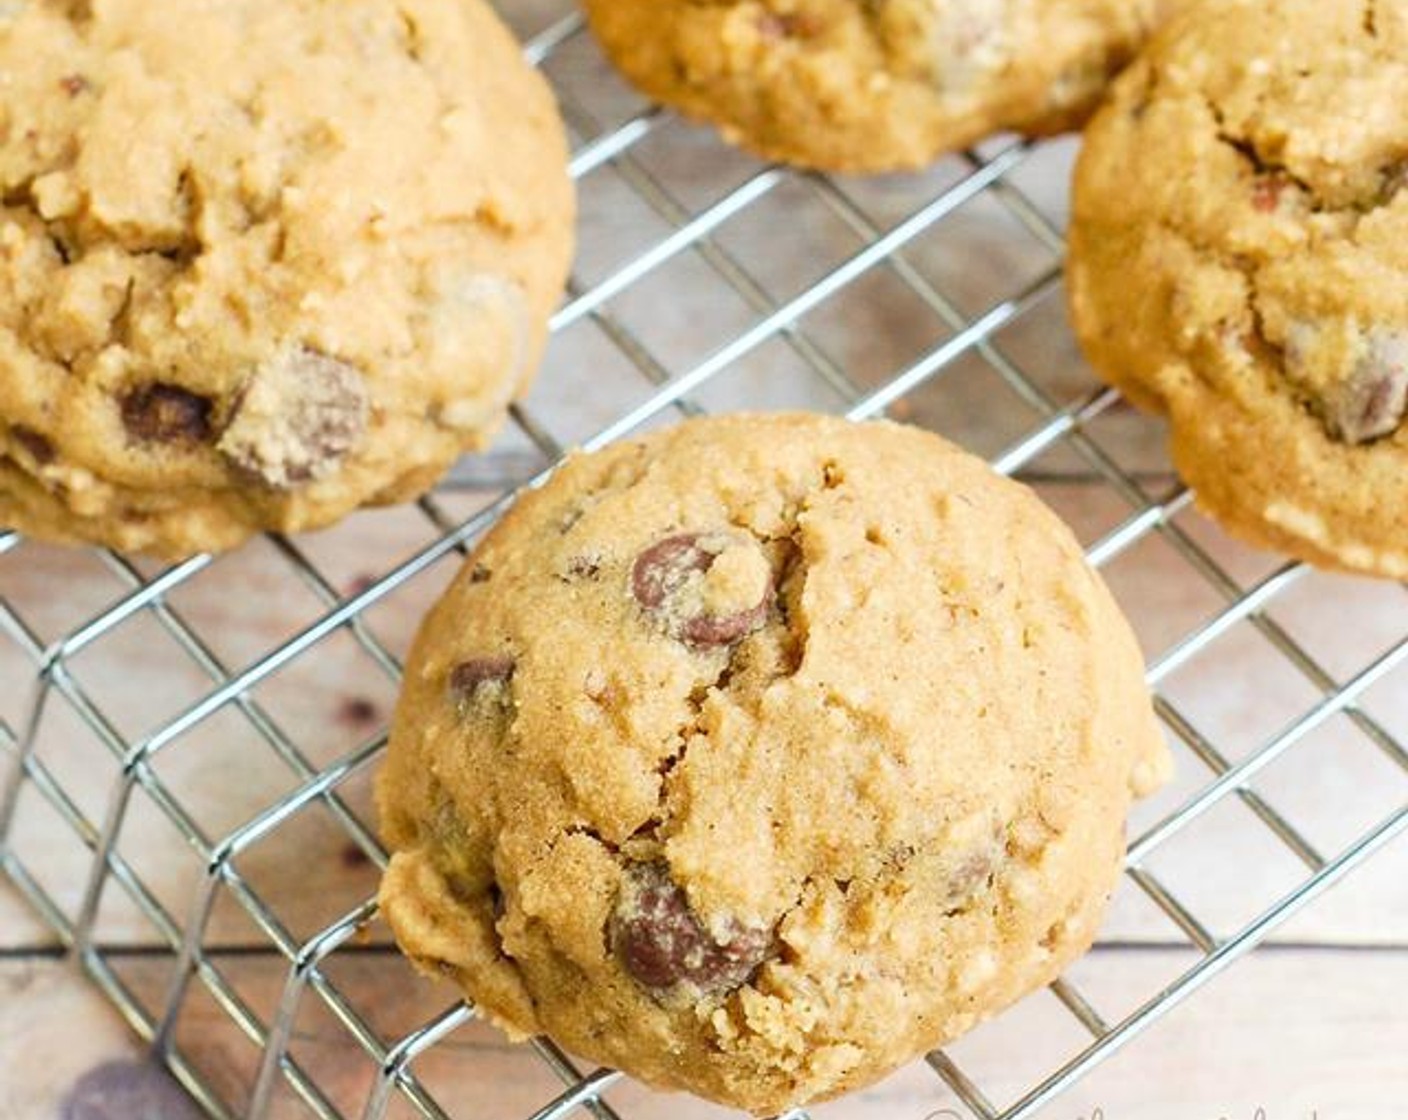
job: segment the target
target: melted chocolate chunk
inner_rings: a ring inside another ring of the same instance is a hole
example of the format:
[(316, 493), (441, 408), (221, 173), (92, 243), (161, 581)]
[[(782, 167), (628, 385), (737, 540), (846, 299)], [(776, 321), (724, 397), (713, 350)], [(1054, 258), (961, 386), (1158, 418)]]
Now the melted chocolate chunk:
[(752, 608), (729, 615), (700, 615), (685, 621), (681, 628), (681, 635), (686, 642), (697, 647), (708, 648), (732, 645), (760, 627), (767, 618), (767, 601), (765, 600)]
[(632, 593), (639, 603), (648, 609), (658, 609), (665, 606), (667, 599), (682, 589), (692, 572), (707, 572), (717, 554), (701, 547), (701, 534), (679, 534), (665, 539), (652, 546), (639, 555), (632, 569)]
[(470, 659), (455, 666), (450, 675), (449, 685), (452, 695), (462, 702), (472, 701), (486, 689), (504, 686), (511, 680), (516, 667), (515, 658), (507, 655), (497, 655)]
[(362, 374), (349, 365), (311, 349), (296, 348), (283, 353), (258, 368), (240, 392), (218, 447), (238, 470), (275, 489), (289, 489), (330, 475), (366, 434), (370, 409)]
[[(648, 611), (669, 616), (677, 612), (673, 609), (693, 576), (707, 573), (727, 544), (727, 538), (687, 532), (666, 538), (640, 553), (631, 570), (631, 592), (637, 602)], [(766, 618), (773, 588), (769, 585), (758, 603), (738, 612), (722, 615), (703, 613), (679, 619), (676, 628), (677, 636), (690, 645), (709, 648), (731, 645), (762, 625)]]
[(1377, 331), (1371, 334), (1366, 352), (1356, 365), (1350, 376), (1327, 401), (1327, 422), (1333, 436), (1351, 444), (1361, 444), (1393, 434), (1403, 422), (1408, 410), (1408, 333)]
[(1312, 407), (1330, 438), (1346, 444), (1361, 445), (1396, 433), (1408, 415), (1408, 330), (1380, 327), (1362, 328), (1337, 322), (1297, 321), (1290, 323), (1284, 348), (1284, 372), (1307, 391)]
[(732, 922), (726, 941), (715, 941), (689, 906), (683, 890), (671, 879), (665, 864), (639, 864), (630, 869), (611, 926), (610, 941), (625, 970), (643, 986), (661, 995), (680, 984), (688, 984), (705, 996), (729, 991), (746, 983), (767, 956), (772, 940), (768, 931), (747, 928)]
[(139, 441), (165, 444), (206, 442), (211, 436), (212, 401), (175, 385), (154, 382), (132, 390), (121, 399), (120, 408), (123, 423), (129, 433)]

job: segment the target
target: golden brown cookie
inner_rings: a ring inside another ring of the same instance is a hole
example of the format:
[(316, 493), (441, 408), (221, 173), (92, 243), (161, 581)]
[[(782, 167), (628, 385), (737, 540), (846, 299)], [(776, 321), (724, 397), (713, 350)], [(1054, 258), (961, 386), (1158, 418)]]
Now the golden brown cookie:
[(1067, 530), (1034, 496), (928, 432), (799, 414), (702, 419), (568, 461), (541, 490), (527, 494), (480, 546), (423, 627), (411, 655), (378, 797), (384, 835), (394, 854), (379, 897), (402, 948), (421, 968), (454, 979), (483, 1012), (517, 1036), (545, 1031), (574, 1053), (737, 1107), (768, 1114), (857, 1087), (968, 1028), (1054, 976), (1089, 945), (1121, 865), (1126, 807), (1160, 780), (1167, 763), (1128, 626)]
[(919, 166), (1002, 129), (1038, 135), (1065, 131), (1085, 120), (1112, 75), (1126, 64), (1170, 0), (583, 0), (589, 19), (604, 48), (626, 76), (652, 98), (719, 126), (729, 139), (764, 156), (826, 170), (875, 172)]
[(485, 443), (533, 372), (570, 255), (573, 204), (562, 128), (546, 84), (526, 66), (512, 37), (482, 0), (229, 0), (180, 8), (138, 0), (76, 4), (37, 0), (0, 6), (0, 353), (0, 523), (38, 536), (178, 555), (229, 546), (262, 529), (296, 530), (326, 524), (363, 504), (403, 500), (427, 488), (461, 452)]
[(1408, 161), (1408, 6), (1400, 0), (1367, 5), (1285, 0), (1276, 4), (1240, 1), (1206, 5), (1171, 24), (1115, 87), (1109, 104), (1092, 123), (1077, 172), (1069, 283), (1074, 322), (1092, 364), (1136, 402), (1170, 417), (1174, 459), (1203, 506), (1240, 536), (1326, 566), (1408, 579), (1408, 192), (1403, 189)]

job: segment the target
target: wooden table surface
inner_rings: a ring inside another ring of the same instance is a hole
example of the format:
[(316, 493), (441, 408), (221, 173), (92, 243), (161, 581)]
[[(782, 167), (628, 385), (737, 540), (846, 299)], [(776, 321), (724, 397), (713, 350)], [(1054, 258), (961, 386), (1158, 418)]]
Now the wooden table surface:
[[(1408, 1117), (1408, 844), (1396, 842), (1273, 934), (1269, 945), (1231, 969), (1038, 1114), (1051, 1120), (1394, 1120)], [(121, 1019), (61, 954), (57, 938), (0, 878), (0, 1120), (183, 1120), (196, 1112), (149, 1061)], [(1160, 695), (1230, 760), (1246, 757), (1310, 711), (1322, 695), (1253, 625), (1241, 623), (1160, 683)], [(1408, 801), (1408, 776), (1343, 716), (1335, 716), (1255, 777), (1254, 789), (1328, 857)], [(1152, 855), (1148, 866), (1215, 936), (1231, 936), (1308, 872), (1245, 806), (1229, 797)], [(276, 544), (260, 540), (183, 581), (166, 599), (232, 670), (250, 665), (320, 617), (326, 605)], [(342, 631), (259, 682), (253, 697), (315, 768), (329, 765), (382, 733), (395, 683)], [(239, 857), (239, 872), (296, 940), (310, 936), (372, 893), (377, 869), (328, 812), (309, 810)], [(235, 713), (223, 710), (179, 738), (153, 765), (159, 781), (211, 841), (231, 833), (297, 786), (299, 779)], [(125, 743), (138, 742), (209, 691), (212, 683), (147, 610), (104, 635), (69, 665), (75, 681)], [(1403, 587), (1306, 572), (1273, 600), (1266, 615), (1336, 681), (1348, 680), (1408, 634), (1408, 595)], [(859, 243), (805, 180), (788, 178), (716, 236), (773, 302), (783, 301), (853, 253)], [(906, 260), (971, 317), (1053, 266), (1053, 257), (989, 197), (977, 198), (906, 250)], [(759, 317), (689, 253), (610, 302), (613, 314), (670, 374), (686, 370)], [(861, 387), (878, 385), (950, 333), (890, 272), (879, 269), (807, 319), (807, 332)], [(1124, 883), (1098, 947), (1068, 977), (1110, 1023), (1132, 1012), (1199, 959), (1186, 937), (1131, 881)], [(600, 324), (586, 319), (557, 337), (527, 410), (562, 446), (583, 439), (642, 398), (647, 388)], [(561, 1088), (531, 1053), (474, 1024), (437, 1046), (417, 1069), (453, 1116), (513, 1120), (540, 1107)], [(91, 554), (24, 543), (0, 556), (0, 597), (42, 647), (72, 632), (129, 592), (120, 573)], [(1148, 535), (1103, 569), (1154, 662), (1229, 603), (1163, 537)], [(1053, 995), (1043, 991), (948, 1050), (996, 1103), (1010, 1102), (1089, 1041)], [(963, 357), (952, 373), (905, 396), (894, 411), (989, 455), (1011, 446), (1039, 422), (980, 359)], [(432, 525), (415, 508), (365, 513), (295, 544), (340, 596), (354, 593), (434, 538)], [(637, 180), (608, 166), (584, 180), (578, 288), (606, 279), (669, 229), (640, 199)], [(412, 978), (377, 926), (335, 966), (336, 982), (389, 1039), (451, 1003), (449, 991)], [(758, 169), (699, 130), (666, 120), (642, 144), (638, 162), (688, 210), (718, 198)], [(844, 396), (809, 372), (794, 348), (771, 342), (711, 383), (696, 399), (707, 407), (844, 407)], [(179, 923), (185, 921), (201, 862), (149, 797), (137, 795), (117, 849)], [(288, 965), (240, 906), (222, 892), (203, 943), (208, 957), (259, 1016), (272, 1015)], [(1064, 325), (1057, 291), (1003, 332), (999, 347), (1059, 402), (1078, 401), (1093, 385)], [(11, 844), (67, 915), (77, 910), (91, 853), (30, 788), (21, 799)], [(100, 822), (119, 764), (65, 703), (47, 715), (37, 753), (86, 817)], [(1133, 511), (1076, 456), (1059, 446), (1025, 473), (1089, 545), (1108, 537)], [(162, 939), (139, 909), (110, 887), (98, 912), (98, 940), (138, 999), (158, 1007), (172, 973)], [(199, 991), (181, 1013), (177, 1044), (238, 1107), (258, 1056)], [(296, 1053), (335, 1102), (355, 1116), (373, 1075), (368, 1059), (329, 1016), (307, 1015), (297, 1022)], [(573, 120), (620, 121), (640, 108), (579, 36), (548, 63)], [(915, 1065), (874, 1089), (815, 1111), (818, 1118), (968, 1116), (933, 1072)], [(510, 430), (489, 457), (467, 463), (439, 500), (450, 517), (463, 517), (543, 465), (542, 449)], [(1158, 425), (1117, 405), (1088, 426), (1094, 438), (1154, 496), (1174, 490)], [(452, 556), (375, 604), (362, 621), (397, 656), (458, 560)], [(965, 172), (951, 159), (928, 175), (842, 185), (883, 229)], [(1285, 563), (1235, 544), (1190, 509), (1176, 521), (1245, 590)], [(1063, 221), (1072, 142), (1040, 150), (1012, 177), (1055, 223)], [(0, 630), (0, 729), (21, 727), (34, 674), (33, 656)], [(1207, 767), (1180, 744), (1175, 783), (1135, 813), (1135, 834), (1183, 804), (1211, 779)], [(1400, 743), (1408, 740), (1408, 672), (1398, 669), (1364, 695), (1359, 706)], [(720, 1111), (624, 1085), (609, 1095), (624, 1117), (705, 1117)], [(564, 12), (562, 0), (521, 0), (504, 5), (525, 35)], [(338, 788), (351, 812), (370, 823), (365, 770)], [(307, 1116), (284, 1095), (273, 1115)]]

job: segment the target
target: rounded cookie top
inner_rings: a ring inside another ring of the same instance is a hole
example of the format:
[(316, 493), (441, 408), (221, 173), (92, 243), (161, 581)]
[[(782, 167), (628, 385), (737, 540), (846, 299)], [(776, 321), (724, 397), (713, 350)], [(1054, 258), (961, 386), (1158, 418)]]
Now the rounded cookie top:
[(1070, 264), (1070, 298), (1076, 329), (1094, 366), (1137, 402), (1169, 414), (1175, 460), (1204, 506), (1243, 536), (1323, 565), (1400, 578), (1408, 577), (1408, 183), (1408, 125), (1400, 109), (1408, 95), (1408, 4), (1333, 4), (1296, 0), (1270, 5), (1239, 0), (1200, 8), (1170, 25), (1114, 88), (1109, 104), (1091, 124), (1077, 172)]
[(428, 486), (462, 450), (483, 444), (533, 370), (570, 255), (572, 203), (562, 128), (545, 83), (525, 65), (511, 36), (482, 0), (346, 0), (219, 0), (172, 11), (140, 0), (31, 0), (0, 9), (0, 192), (0, 522), (40, 535), (177, 554), (230, 545), (263, 528), (294, 529), (321, 525), (364, 503), (402, 499)]
[(917, 167), (993, 132), (1006, 129), (1041, 134), (1072, 128), (1087, 116), (1111, 76), (1128, 61), (1168, 0), (727, 0), (703, 4), (690, 0), (585, 0), (588, 17), (603, 46), (622, 71), (651, 97), (719, 125), (730, 139), (764, 156), (828, 170), (877, 171)]
[(411, 656), (377, 800), (393, 857), (380, 898), (403, 949), (423, 967), (453, 977), (482, 1010), (515, 1033), (548, 1032), (569, 1049), (655, 1082), (765, 1114), (866, 1084), (1043, 983), (1088, 945), (1120, 866), (1127, 804), (1159, 779), (1166, 761), (1128, 626), (1066, 529), (1029, 493), (928, 432), (798, 414), (698, 420), (567, 462), (541, 490), (527, 494), (482, 543), (424, 625)]

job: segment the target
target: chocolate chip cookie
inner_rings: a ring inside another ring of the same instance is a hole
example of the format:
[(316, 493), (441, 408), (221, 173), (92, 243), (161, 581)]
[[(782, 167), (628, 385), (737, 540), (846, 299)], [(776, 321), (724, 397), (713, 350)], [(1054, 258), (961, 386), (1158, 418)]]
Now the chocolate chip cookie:
[(1065, 527), (1028, 492), (927, 432), (884, 423), (858, 425), (806, 414), (700, 419), (566, 462), (543, 489), (527, 494), (481, 544), (425, 624), (411, 654), (378, 796), (383, 832), (394, 854), (379, 897), (402, 948), (421, 968), (457, 982), (484, 1013), (517, 1037), (545, 1031), (574, 1053), (731, 1105), (766, 1114), (859, 1087), (973, 1025), (1054, 976), (1089, 945), (1122, 862), (1124, 817), (1132, 796), (1156, 786), (1167, 764), (1129, 627)]
[(1174, 0), (711, 0), (584, 0), (588, 17), (605, 50), (626, 76), (650, 97), (721, 127), (726, 137), (766, 157), (827, 170), (875, 172), (922, 166), (938, 156), (1004, 129), (1037, 135), (1066, 131), (1085, 119), (1112, 75), (1125, 65), (1161, 14)]
[(1076, 177), (1069, 295), (1076, 329), (1095, 368), (1137, 403), (1170, 417), (1174, 459), (1204, 508), (1240, 536), (1324, 566), (1408, 579), (1408, 152), (1408, 6), (1401, 2), (1360, 5), (1287, 0), (1274, 4), (1238, 1), (1204, 6), (1172, 23), (1121, 81), (1090, 127)]
[(426, 489), (461, 452), (484, 444), (533, 372), (570, 253), (573, 206), (563, 131), (549, 92), (483, 0), (241, 0), (181, 7), (131, 0), (86, 4), (34, 1), (0, 6), (0, 342), (0, 524), (55, 540), (83, 540), (173, 556), (230, 546), (261, 529), (297, 530), (326, 524), (363, 504), (404, 500)]

